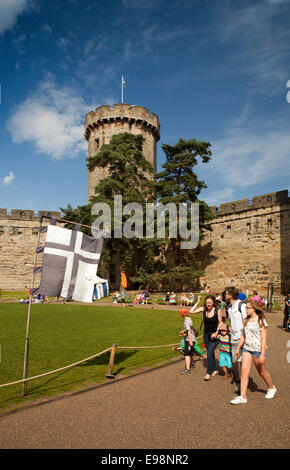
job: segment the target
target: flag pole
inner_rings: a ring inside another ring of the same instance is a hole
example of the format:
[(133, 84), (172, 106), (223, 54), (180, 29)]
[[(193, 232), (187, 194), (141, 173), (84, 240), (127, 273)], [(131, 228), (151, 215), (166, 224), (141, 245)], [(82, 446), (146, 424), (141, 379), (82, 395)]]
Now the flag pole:
[(90, 226), (84, 224), (80, 224), (76, 222), (70, 221), (64, 220), (66, 219), (51, 217), (52, 216), (43, 215), (43, 217), (51, 219), (53, 218), (58, 222), (60, 222), (68, 224), (79, 225), (86, 228), (92, 229), (94, 227)]
[[(24, 380), (27, 379), (28, 371), (28, 367), (29, 345), (29, 334), (30, 320), (31, 314), (32, 294), (32, 290), (34, 286), (35, 272), (36, 263), (37, 257), (37, 250), (35, 250), (34, 265), (32, 279), (32, 283), (30, 291), (28, 310), (27, 319), (26, 331), (25, 344), (24, 363), (23, 372), (23, 379), (24, 381), (22, 385), (22, 397), (24, 397), (27, 393), (27, 382)], [(40, 234), (40, 230), (38, 231), (37, 246), (39, 245)], [(41, 226), (43, 217), (41, 215), (39, 227)]]
[(121, 78), (121, 101), (123, 104), (123, 75)]

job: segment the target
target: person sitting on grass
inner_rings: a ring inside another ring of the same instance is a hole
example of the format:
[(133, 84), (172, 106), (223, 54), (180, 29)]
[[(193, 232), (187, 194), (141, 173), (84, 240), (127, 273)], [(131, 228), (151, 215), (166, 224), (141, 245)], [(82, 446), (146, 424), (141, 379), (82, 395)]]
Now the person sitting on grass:
[(148, 290), (147, 289), (144, 293), (144, 300), (145, 304), (148, 304), (148, 302), (150, 299), (150, 295)]
[(184, 306), (186, 305), (187, 297), (185, 293), (182, 293), (181, 297), (180, 298), (180, 306)]
[(118, 303), (118, 298), (119, 300), (120, 295), (118, 291), (117, 290), (114, 294), (113, 298), (112, 299), (113, 303)]
[(193, 325), (192, 320), (189, 316), (189, 312), (187, 308), (181, 308), (180, 313), (181, 317), (184, 318), (184, 329), (179, 334), (180, 336), (185, 334), (184, 339), (185, 344), (184, 348), (185, 368), (181, 372), (181, 374), (186, 375), (191, 373), (191, 368), (195, 366), (195, 363), (193, 357), (195, 337)]
[(212, 340), (216, 338), (219, 342), (219, 367), (223, 370), (225, 379), (229, 378), (231, 377), (234, 381), (235, 377), (232, 367), (232, 354), (231, 349), (230, 330), (229, 326), (222, 322), (219, 326), (218, 332), (213, 333), (211, 336)]
[(189, 295), (189, 297), (187, 299), (187, 306), (191, 305), (192, 306), (194, 302), (195, 298), (194, 294), (193, 293), (192, 291)]
[(172, 291), (169, 299), (169, 304), (172, 305), (176, 304), (176, 294), (173, 292)]

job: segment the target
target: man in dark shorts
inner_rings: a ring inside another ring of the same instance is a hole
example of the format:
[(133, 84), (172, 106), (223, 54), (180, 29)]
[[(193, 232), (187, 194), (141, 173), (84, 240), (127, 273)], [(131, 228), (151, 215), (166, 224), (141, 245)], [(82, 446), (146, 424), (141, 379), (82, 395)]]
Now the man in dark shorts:
[(193, 358), (195, 337), (193, 325), (192, 320), (189, 316), (189, 312), (187, 308), (182, 308), (180, 311), (181, 317), (184, 318), (184, 330), (178, 334), (184, 334), (184, 342), (185, 346), (184, 348), (185, 368), (181, 372), (181, 374), (186, 375), (191, 373), (191, 369), (194, 365)]
[(287, 323), (290, 313), (290, 291), (285, 299), (284, 317), (283, 322), (283, 328), (285, 328), (287, 327)]

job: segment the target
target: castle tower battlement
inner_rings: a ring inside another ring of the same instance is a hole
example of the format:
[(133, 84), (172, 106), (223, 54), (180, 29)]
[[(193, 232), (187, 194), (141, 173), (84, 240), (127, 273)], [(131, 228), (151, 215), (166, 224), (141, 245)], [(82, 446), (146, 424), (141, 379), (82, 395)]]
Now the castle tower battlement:
[(252, 202), (248, 199), (244, 199), (230, 202), (222, 204), (218, 207), (216, 206), (212, 206), (211, 209), (215, 216), (220, 216), (227, 215), (236, 213), (269, 207), (277, 204), (290, 203), (290, 198), (288, 195), (288, 190), (283, 190), (277, 192), (265, 194), (258, 196), (253, 197)]
[[(143, 152), (145, 157), (153, 166), (155, 175), (157, 164), (157, 154), (156, 147), (157, 143), (160, 138), (160, 123), (157, 115), (151, 112), (147, 108), (140, 106), (132, 106), (128, 104), (119, 103), (111, 107), (108, 105), (101, 106), (90, 112), (86, 116), (84, 127), (85, 129), (84, 135), (88, 143), (88, 157), (95, 156), (100, 150), (103, 144), (108, 144), (113, 135), (128, 132), (135, 135), (140, 134), (144, 137)], [(95, 193), (95, 187), (99, 181), (107, 176), (107, 169), (97, 168), (91, 172), (88, 172), (88, 200)]]
[(52, 211), (38, 211), (36, 215), (33, 210), (17, 209), (12, 209), (10, 214), (8, 214), (7, 210), (8, 209), (0, 208), (0, 221), (1, 219), (8, 220), (28, 220), (39, 221), (42, 215), (43, 216), (55, 218), (59, 218), (61, 217), (61, 213), (60, 212)]

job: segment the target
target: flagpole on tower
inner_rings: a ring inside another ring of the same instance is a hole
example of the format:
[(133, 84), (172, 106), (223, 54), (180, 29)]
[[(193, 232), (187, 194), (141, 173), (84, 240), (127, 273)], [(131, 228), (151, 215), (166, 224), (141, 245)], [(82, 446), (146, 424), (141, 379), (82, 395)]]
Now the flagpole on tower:
[(126, 87), (125, 79), (124, 78), (122, 74), (121, 81), (121, 101), (123, 104), (123, 89), (124, 85)]
[(123, 104), (123, 75), (121, 78), (121, 101)]

